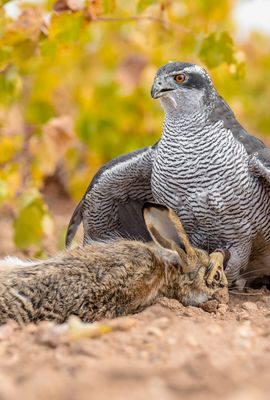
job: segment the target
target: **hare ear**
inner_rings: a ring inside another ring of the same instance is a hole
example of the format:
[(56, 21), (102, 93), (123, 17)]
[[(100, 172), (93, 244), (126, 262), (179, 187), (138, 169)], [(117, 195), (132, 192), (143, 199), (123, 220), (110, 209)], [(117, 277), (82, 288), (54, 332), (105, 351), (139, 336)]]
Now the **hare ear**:
[(190, 243), (184, 228), (180, 220), (174, 212), (170, 209), (165, 206), (156, 204), (147, 203), (144, 207), (143, 212), (145, 223), (148, 230), (153, 240), (159, 244), (163, 247), (169, 248), (173, 248), (177, 247), (184, 250), (188, 256), (192, 257), (196, 257), (196, 253), (195, 250)]
[(176, 245), (181, 248), (182, 244), (180, 242), (178, 237), (177, 232), (172, 222), (169, 217), (169, 209), (166, 207), (158, 204), (146, 203), (143, 209), (143, 213), (145, 224), (150, 235), (154, 242), (158, 243), (161, 246), (168, 249), (173, 249)]

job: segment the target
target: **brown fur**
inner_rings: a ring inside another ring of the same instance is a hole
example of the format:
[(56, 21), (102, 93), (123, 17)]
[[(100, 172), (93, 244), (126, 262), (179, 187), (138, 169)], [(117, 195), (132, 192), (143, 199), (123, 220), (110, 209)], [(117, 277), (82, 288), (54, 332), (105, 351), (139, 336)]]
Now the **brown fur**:
[[(76, 315), (86, 322), (119, 316), (138, 312), (155, 302), (157, 298), (164, 295), (178, 300), (185, 304), (197, 305), (210, 298), (219, 289), (219, 285), (208, 287), (206, 283), (205, 274), (209, 260), (209, 256), (201, 250), (193, 249), (192, 259), (196, 258), (196, 266), (184, 274), (182, 270), (189, 270), (185, 264), (189, 262), (189, 257), (184, 250), (168, 249), (168, 246), (164, 247), (159, 242), (146, 244), (138, 241), (117, 240), (112, 242), (95, 243), (72, 249), (67, 250), (50, 259), (38, 262), (34, 265), (16, 266), (5, 266), (3, 260), (0, 275), (0, 324), (4, 323), (9, 319), (13, 319), (21, 323), (36, 322), (42, 320), (54, 320), (59, 323), (64, 321), (71, 315)], [(185, 261), (180, 255), (185, 255)]]

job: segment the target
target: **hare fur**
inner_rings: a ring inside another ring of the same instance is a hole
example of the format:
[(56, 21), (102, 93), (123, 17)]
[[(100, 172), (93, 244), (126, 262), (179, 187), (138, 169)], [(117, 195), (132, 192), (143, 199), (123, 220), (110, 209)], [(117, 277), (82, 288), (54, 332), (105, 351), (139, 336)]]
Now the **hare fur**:
[(223, 279), (222, 270), (215, 284), (207, 285), (207, 269), (210, 263), (210, 256), (204, 251), (191, 247), (179, 221), (179, 226), (171, 210), (151, 206), (144, 211), (146, 225), (154, 241), (149, 243), (120, 239), (108, 242), (97, 242), (72, 249), (68, 249), (48, 260), (26, 262), (13, 258), (7, 258), (0, 261), (0, 325), (12, 318), (21, 324), (46, 320), (53, 320), (61, 324), (71, 315), (76, 315), (86, 322), (115, 317), (139, 312), (156, 301), (158, 297), (165, 296), (176, 299), (186, 305), (197, 305), (208, 300), (222, 287), (227, 284)]

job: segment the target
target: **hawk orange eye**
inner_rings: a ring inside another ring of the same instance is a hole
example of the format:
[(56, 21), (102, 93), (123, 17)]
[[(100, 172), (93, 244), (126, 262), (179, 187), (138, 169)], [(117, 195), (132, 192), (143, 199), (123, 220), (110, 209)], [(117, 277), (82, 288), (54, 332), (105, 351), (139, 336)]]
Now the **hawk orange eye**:
[(183, 74), (178, 74), (174, 76), (175, 81), (178, 83), (183, 83), (185, 80), (185, 75)]

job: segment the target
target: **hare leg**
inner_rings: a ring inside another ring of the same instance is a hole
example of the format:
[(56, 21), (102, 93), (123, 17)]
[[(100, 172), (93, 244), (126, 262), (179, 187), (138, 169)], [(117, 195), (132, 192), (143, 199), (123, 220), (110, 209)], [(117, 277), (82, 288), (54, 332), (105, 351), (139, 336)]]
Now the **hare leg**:
[(223, 268), (225, 256), (224, 253), (219, 250), (218, 250), (214, 252), (212, 252), (209, 256), (210, 260), (207, 269), (208, 273), (207, 278), (207, 284), (210, 285), (212, 284), (216, 274), (221, 272), (221, 277), (220, 282), (222, 285), (227, 286), (228, 282)]

